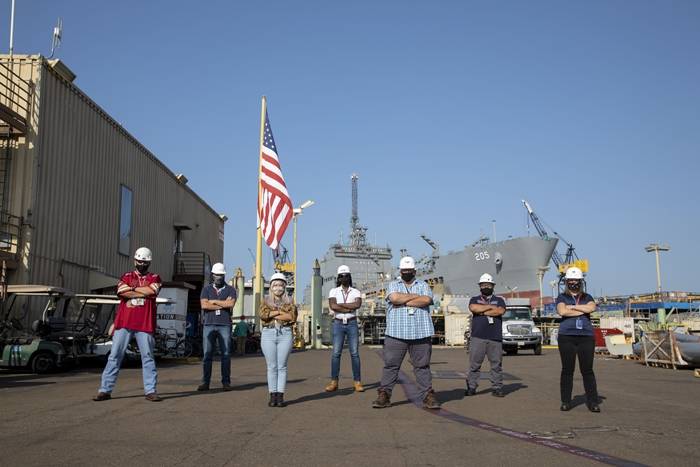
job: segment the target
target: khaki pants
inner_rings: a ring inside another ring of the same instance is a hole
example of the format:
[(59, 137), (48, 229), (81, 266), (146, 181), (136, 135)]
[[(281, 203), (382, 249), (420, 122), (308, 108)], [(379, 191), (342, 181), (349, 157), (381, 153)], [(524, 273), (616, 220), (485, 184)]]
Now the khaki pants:
[(247, 337), (245, 336), (236, 336), (236, 340), (237, 352), (240, 356), (245, 354), (245, 346)]

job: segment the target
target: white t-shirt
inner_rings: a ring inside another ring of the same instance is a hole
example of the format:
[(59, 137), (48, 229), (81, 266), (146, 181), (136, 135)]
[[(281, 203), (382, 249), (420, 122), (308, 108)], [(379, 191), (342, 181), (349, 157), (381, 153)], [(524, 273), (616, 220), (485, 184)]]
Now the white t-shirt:
[[(353, 303), (359, 298), (361, 298), (361, 293), (357, 288), (349, 287), (346, 293), (342, 286), (340, 286), (330, 290), (328, 298), (335, 298), (337, 304), (342, 304)], [(331, 314), (333, 314), (336, 319), (350, 318), (355, 317), (355, 312), (343, 313), (334, 312), (331, 309)]]

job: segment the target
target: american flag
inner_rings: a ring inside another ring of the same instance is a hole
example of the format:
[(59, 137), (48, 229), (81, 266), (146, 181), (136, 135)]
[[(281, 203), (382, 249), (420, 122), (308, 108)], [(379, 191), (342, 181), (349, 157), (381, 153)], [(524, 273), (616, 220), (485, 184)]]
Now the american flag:
[(293, 216), (293, 205), (288, 193), (281, 169), (276, 146), (270, 125), (267, 110), (265, 110), (265, 121), (261, 159), (260, 190), (258, 201), (258, 225), (261, 229), (262, 235), (268, 246), (273, 249), (277, 248)]

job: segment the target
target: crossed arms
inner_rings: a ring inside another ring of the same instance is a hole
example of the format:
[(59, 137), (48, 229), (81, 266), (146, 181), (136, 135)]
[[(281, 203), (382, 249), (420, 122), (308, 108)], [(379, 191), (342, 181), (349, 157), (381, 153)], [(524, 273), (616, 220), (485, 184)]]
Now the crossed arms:
[(402, 306), (419, 308), (423, 308), (430, 305), (434, 302), (430, 296), (417, 294), (407, 293), (393, 292), (386, 298), (395, 306)]
[(358, 297), (354, 302), (348, 303), (337, 303), (336, 298), (329, 298), (329, 306), (332, 311), (340, 313), (348, 313), (353, 312), (361, 307), (362, 299)]
[(216, 311), (216, 310), (232, 308), (235, 304), (236, 300), (235, 298), (229, 298), (225, 300), (219, 300), (201, 299), (200, 301), (202, 310), (209, 311)]
[(596, 309), (596, 305), (594, 301), (592, 301), (585, 304), (572, 305), (568, 305), (564, 303), (557, 303), (557, 312), (560, 316), (565, 317), (571, 317), (580, 316), (594, 312)]
[(505, 312), (505, 308), (501, 306), (494, 304), (481, 304), (475, 303), (469, 305), (469, 309), (473, 314), (478, 315), (482, 315), (492, 317), (497, 317), (503, 315)]

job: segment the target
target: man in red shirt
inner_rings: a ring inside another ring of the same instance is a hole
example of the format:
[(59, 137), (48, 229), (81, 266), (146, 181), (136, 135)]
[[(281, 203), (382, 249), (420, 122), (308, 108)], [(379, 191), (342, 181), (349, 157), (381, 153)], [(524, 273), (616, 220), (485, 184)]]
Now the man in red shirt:
[(121, 300), (114, 321), (114, 329), (111, 352), (102, 375), (101, 385), (97, 396), (93, 398), (94, 402), (109, 400), (117, 379), (122, 361), (126, 351), (128, 344), (132, 337), (136, 340), (141, 354), (145, 397), (149, 401), (158, 402), (162, 400), (156, 392), (157, 374), (153, 352), (155, 343), (153, 335), (156, 328), (156, 298), (162, 283), (161, 279), (157, 274), (149, 273), (148, 269), (152, 260), (152, 253), (148, 248), (142, 247), (137, 249), (134, 256), (135, 270), (124, 274), (117, 285), (117, 293)]

